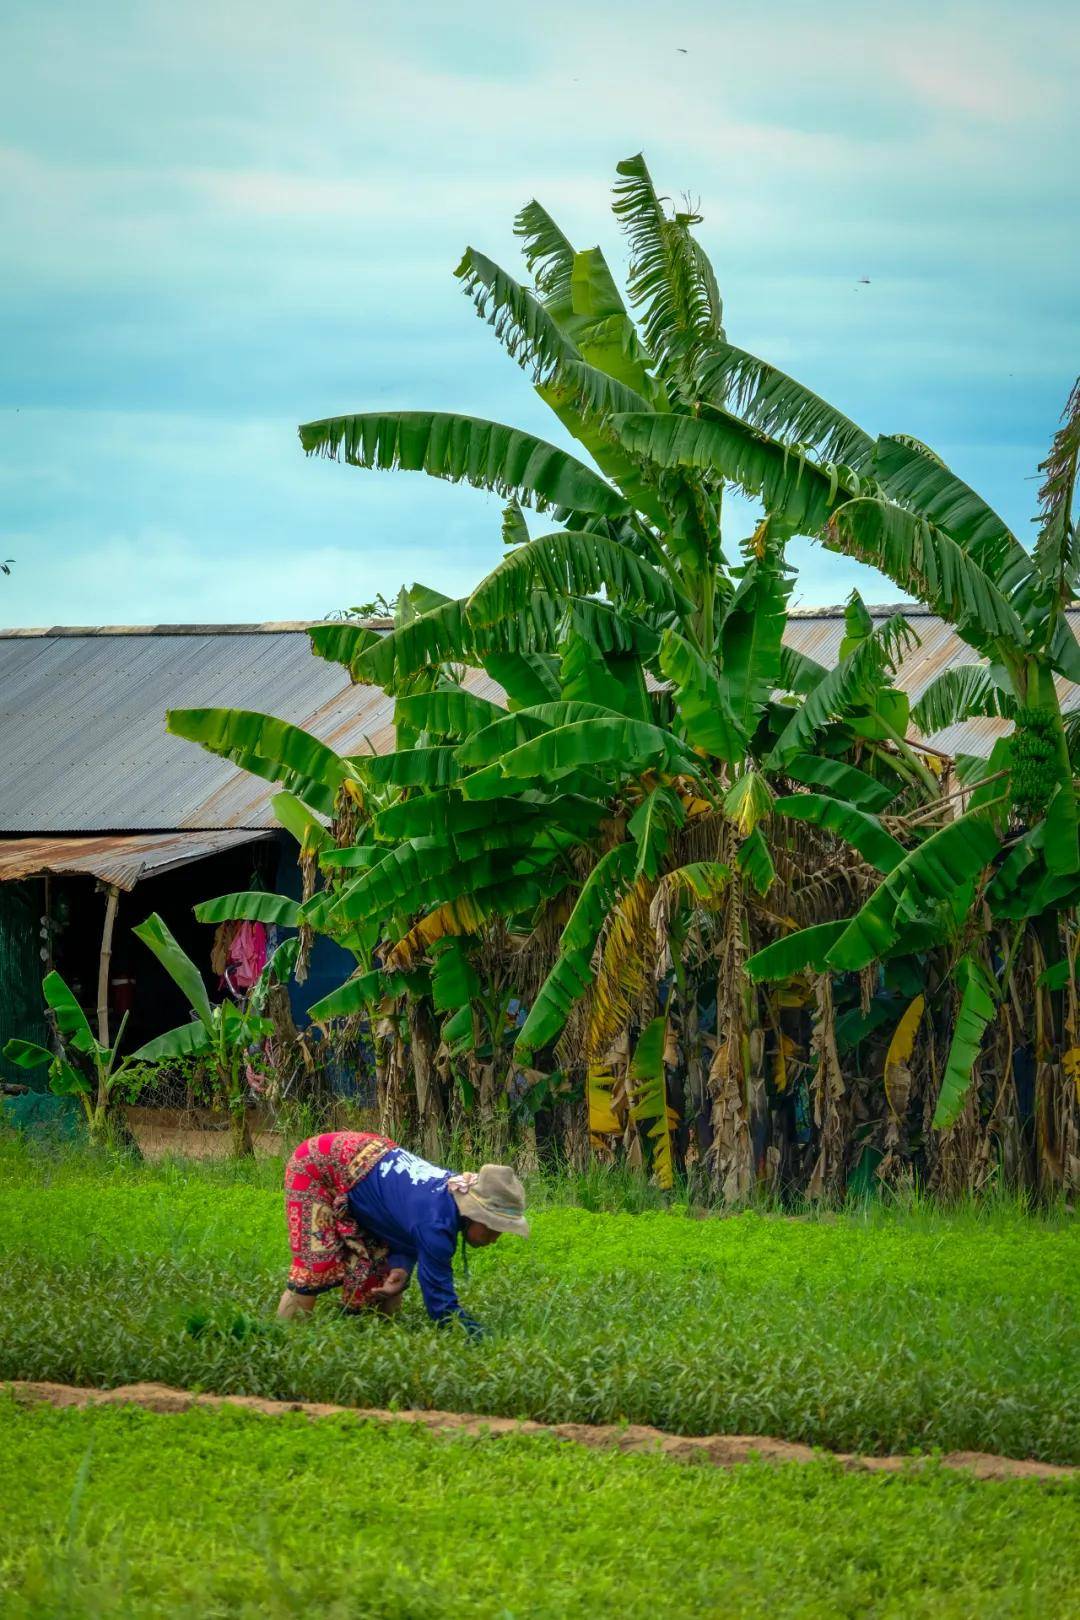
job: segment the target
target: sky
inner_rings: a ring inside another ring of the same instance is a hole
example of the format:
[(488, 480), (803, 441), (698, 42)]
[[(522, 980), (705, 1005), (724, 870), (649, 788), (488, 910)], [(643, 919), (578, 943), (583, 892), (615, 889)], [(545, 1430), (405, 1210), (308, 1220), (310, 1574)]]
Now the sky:
[[(499, 499), (419, 475), (358, 470), (302, 456), (296, 424), (345, 411), (426, 407), (489, 416), (571, 444), (474, 311), (451, 273), (467, 243), (524, 276), (511, 227), (516, 209), (536, 195), (582, 248), (599, 241), (620, 273), (626, 249), (608, 205), (616, 161), (643, 149), (660, 192), (693, 199), (724, 296), (727, 336), (795, 375), (873, 432), (908, 432), (929, 443), (1027, 538), (1035, 508), (1036, 472), (1080, 363), (1079, 24), (1069, 0), (911, 4), (599, 0), (482, 4), (185, 0), (5, 0), (0, 12), (0, 557), (15, 561), (0, 583), (0, 624), (27, 625), (266, 621), (317, 618), (417, 580), (453, 595), (467, 592), (500, 557)], [(856, 585), (870, 601), (895, 601), (897, 589), (859, 565), (797, 542), (797, 605), (837, 603)], [(725, 535), (733, 552), (752, 515), (734, 501)]]

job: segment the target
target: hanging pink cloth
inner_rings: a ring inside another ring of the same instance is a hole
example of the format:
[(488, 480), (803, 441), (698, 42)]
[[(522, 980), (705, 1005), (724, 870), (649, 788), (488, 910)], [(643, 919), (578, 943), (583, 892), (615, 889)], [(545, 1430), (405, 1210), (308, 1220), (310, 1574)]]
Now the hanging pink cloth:
[(227, 964), (224, 977), (232, 991), (247, 991), (254, 985), (266, 964), (267, 956), (267, 932), (263, 923), (243, 921), (239, 925), (229, 947)]

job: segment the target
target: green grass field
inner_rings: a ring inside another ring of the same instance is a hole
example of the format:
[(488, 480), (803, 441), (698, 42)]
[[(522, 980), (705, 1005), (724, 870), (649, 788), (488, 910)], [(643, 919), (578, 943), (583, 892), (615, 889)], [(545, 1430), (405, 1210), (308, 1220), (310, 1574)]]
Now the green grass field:
[(446, 1438), (409, 1428), (203, 1410), (165, 1417), (127, 1408), (24, 1411), (0, 1396), (0, 1462), (5, 1509), (0, 1521), (0, 1606), (8, 1620), (48, 1615), (114, 1617), (355, 1616), (565, 1617), (570, 1615), (800, 1617), (1064, 1615), (1080, 1607), (1080, 1550), (1075, 1532), (1080, 1491), (1074, 1483), (982, 1483), (936, 1468), (898, 1478), (850, 1474), (828, 1461), (775, 1468), (753, 1463), (728, 1472), (652, 1458), (595, 1453), (541, 1438)]
[(643, 1422), (681, 1433), (765, 1433), (838, 1450), (977, 1449), (1064, 1463), (1080, 1463), (1080, 1237), (1069, 1217), (1033, 1218), (1008, 1205), (977, 1214), (873, 1209), (806, 1221), (749, 1213), (730, 1219), (693, 1219), (683, 1210), (601, 1214), (552, 1202), (552, 1188), (537, 1186), (533, 1240), (508, 1239), (476, 1257), (461, 1296), (489, 1331), (480, 1345), (429, 1326), (418, 1297), (409, 1297), (399, 1322), (343, 1320), (325, 1300), (312, 1321), (279, 1327), (272, 1318), (287, 1259), (277, 1167), (129, 1166), (81, 1157), (34, 1154), (0, 1143), (0, 1375), (105, 1386), (147, 1379), (217, 1391), (371, 1405), (423, 1406), (550, 1420)]

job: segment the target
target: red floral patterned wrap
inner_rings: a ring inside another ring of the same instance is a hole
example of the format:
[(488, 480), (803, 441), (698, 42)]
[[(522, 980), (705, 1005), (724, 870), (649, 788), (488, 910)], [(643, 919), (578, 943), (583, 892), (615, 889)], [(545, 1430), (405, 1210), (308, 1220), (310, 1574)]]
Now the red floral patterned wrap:
[(292, 1260), (287, 1287), (305, 1295), (341, 1286), (345, 1309), (361, 1310), (388, 1275), (387, 1245), (359, 1228), (348, 1210), (347, 1192), (370, 1171), (397, 1144), (385, 1137), (371, 1133), (335, 1132), (304, 1140), (291, 1155), (285, 1170), (285, 1212)]

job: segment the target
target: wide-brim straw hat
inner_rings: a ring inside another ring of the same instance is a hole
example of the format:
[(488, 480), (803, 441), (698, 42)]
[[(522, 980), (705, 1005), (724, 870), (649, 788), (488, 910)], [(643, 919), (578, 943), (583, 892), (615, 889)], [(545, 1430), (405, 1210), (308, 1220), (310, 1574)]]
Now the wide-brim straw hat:
[(524, 1217), (525, 1193), (521, 1182), (509, 1166), (485, 1163), (475, 1175), (466, 1174), (452, 1178), (449, 1184), (461, 1214), (494, 1230), (529, 1237), (530, 1227)]

